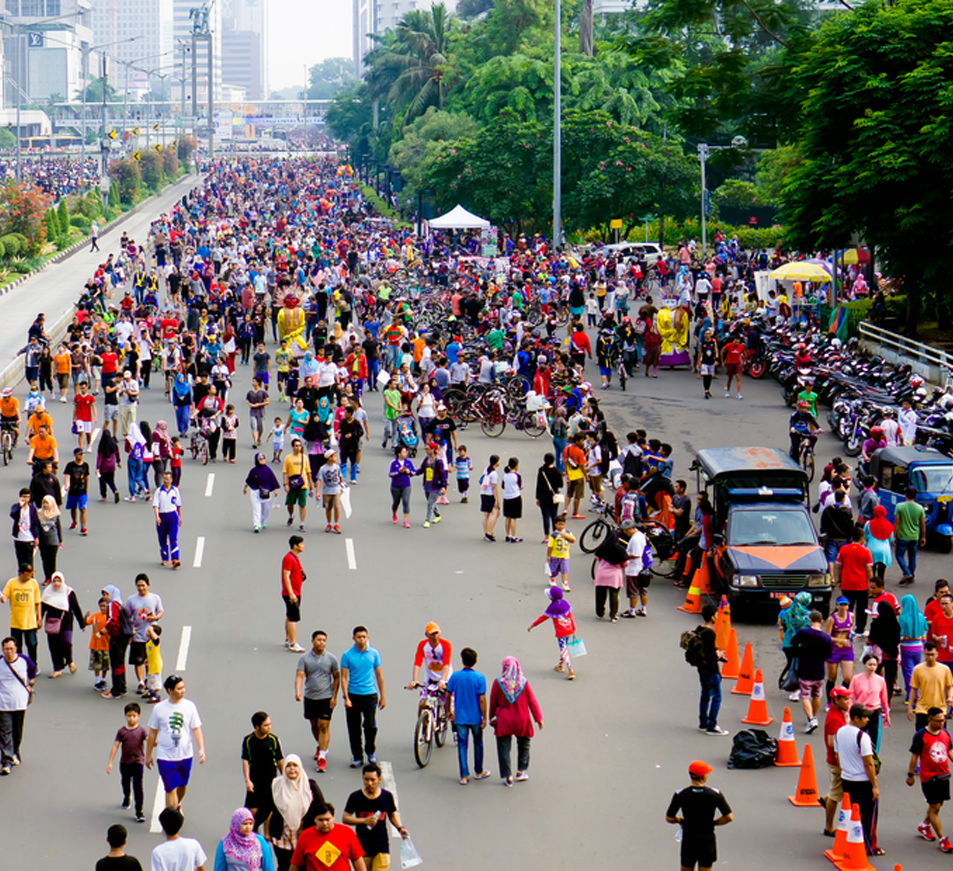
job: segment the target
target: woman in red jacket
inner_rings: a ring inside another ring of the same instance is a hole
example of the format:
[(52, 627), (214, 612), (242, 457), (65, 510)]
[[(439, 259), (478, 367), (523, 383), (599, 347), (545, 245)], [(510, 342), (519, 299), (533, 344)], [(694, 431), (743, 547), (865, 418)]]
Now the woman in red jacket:
[(525, 781), (529, 779), (527, 771), (530, 759), (530, 741), (534, 734), (533, 719), (542, 730), (543, 721), (535, 695), (523, 674), (518, 661), (515, 657), (505, 657), (502, 663), (502, 673), (492, 684), (489, 705), (489, 723), (494, 726), (501, 775), (507, 787), (515, 785), (511, 769), (511, 758), (512, 736), (517, 738), (517, 762), (516, 781)]

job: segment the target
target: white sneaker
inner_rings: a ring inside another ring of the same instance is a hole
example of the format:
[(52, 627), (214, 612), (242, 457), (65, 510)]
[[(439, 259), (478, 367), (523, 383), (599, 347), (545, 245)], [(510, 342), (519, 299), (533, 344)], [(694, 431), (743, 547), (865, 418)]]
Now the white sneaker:
[(305, 652), (305, 648), (297, 644), (289, 645), (288, 650), (292, 652), (300, 653)]
[(743, 395), (739, 392), (738, 394), (737, 392), (737, 398), (738, 400), (742, 400), (743, 399)]
[(729, 390), (726, 390), (725, 394), (725, 398), (730, 398), (731, 395)]
[(798, 701), (800, 700), (800, 696), (799, 692), (796, 691), (789, 694), (789, 700), (792, 701)]
[(725, 736), (731, 733), (727, 730), (723, 729), (718, 726), (716, 726), (707, 730), (706, 734), (716, 736)]

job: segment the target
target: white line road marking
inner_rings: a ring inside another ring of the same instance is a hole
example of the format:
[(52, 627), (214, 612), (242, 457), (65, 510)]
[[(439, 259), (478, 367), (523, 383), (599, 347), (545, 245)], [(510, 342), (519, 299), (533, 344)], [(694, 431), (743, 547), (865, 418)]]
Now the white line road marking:
[(208, 473), (207, 482), (205, 490), (205, 497), (211, 497), (213, 492), (215, 479), (215, 473)]
[(357, 566), (354, 546), (353, 539), (346, 537), (345, 542), (348, 566), (350, 570), (356, 570)]
[[(399, 800), (393, 768), (391, 763), (387, 761), (381, 761), (380, 764), (382, 775), (382, 783), (383, 787), (392, 793), (399, 817)], [(401, 838), (400, 834), (388, 818), (387, 827), (391, 838)]]
[(161, 777), (157, 779), (153, 810), (152, 811), (150, 825), (150, 833), (159, 833), (163, 831), (159, 822), (159, 814), (165, 807), (165, 794)]
[(193, 561), (193, 567), (197, 568), (201, 567), (205, 543), (205, 536), (198, 536), (196, 543), (195, 553)]
[(177, 672), (186, 670), (192, 630), (191, 625), (184, 625), (182, 630), (178, 654), (175, 667)]
[(350, 498), (350, 487), (345, 487), (343, 490), (341, 501), (346, 520), (350, 518), (352, 513), (352, 510)]
[(91, 434), (87, 451), (91, 453), (93, 451), (93, 447), (99, 437), (101, 432), (101, 428), (96, 428)]

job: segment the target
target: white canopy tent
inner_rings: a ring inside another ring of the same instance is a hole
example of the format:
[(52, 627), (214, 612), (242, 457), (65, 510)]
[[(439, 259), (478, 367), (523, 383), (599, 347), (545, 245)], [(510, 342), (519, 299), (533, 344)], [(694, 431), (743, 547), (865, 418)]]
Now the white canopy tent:
[(434, 229), (488, 229), (492, 226), (490, 222), (471, 213), (459, 204), (453, 210), (429, 221), (429, 228)]

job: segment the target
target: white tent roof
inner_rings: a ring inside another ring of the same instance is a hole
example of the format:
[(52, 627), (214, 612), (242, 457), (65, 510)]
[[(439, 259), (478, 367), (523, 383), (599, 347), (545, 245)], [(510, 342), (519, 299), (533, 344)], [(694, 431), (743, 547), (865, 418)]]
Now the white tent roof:
[(460, 205), (458, 205), (449, 212), (430, 221), (429, 226), (434, 229), (463, 229), (478, 228), (485, 229), (491, 226), (490, 222), (471, 213)]

